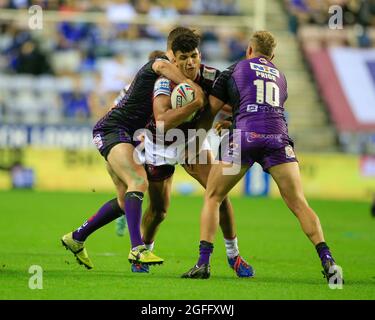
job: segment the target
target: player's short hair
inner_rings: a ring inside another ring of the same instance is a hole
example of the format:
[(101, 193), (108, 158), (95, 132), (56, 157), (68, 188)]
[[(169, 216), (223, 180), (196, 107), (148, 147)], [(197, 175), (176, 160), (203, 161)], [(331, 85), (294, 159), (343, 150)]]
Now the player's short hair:
[(167, 50), (172, 49), (172, 44), (175, 39), (179, 36), (183, 34), (194, 34), (194, 30), (184, 27), (177, 27), (170, 31), (170, 32), (167, 38)]
[(197, 34), (193, 33), (185, 33), (187, 34), (182, 34), (179, 36), (175, 38), (175, 39), (172, 43), (172, 50), (175, 55), (177, 51), (181, 51), (183, 53), (191, 52), (192, 51), (199, 47), (200, 42), (200, 38)]
[(267, 58), (271, 58), (273, 54), (274, 50), (276, 46), (276, 42), (275, 38), (270, 32), (266, 31), (257, 31), (252, 34), (250, 41), (250, 43), (256, 53), (266, 56)]
[(151, 52), (150, 51), (148, 58), (150, 60), (154, 60), (154, 59), (163, 57), (165, 54), (165, 52), (160, 50), (155, 50)]

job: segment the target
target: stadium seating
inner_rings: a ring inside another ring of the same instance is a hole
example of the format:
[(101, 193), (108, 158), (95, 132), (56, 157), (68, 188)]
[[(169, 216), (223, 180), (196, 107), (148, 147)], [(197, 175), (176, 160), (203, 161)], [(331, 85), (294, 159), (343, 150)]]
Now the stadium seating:
[(370, 48), (375, 46), (375, 3), (370, 1), (341, 1), (342, 19), (342, 25), (335, 29), (329, 26), (329, 7), (335, 3), (331, 1), (321, 1), (319, 5), (304, 1), (286, 1), (291, 21), (295, 21), (293, 30), (298, 38), (302, 51), (310, 68), (320, 96), (323, 102), (330, 121), (337, 132), (337, 138), (343, 151), (362, 154), (373, 153), (373, 133), (375, 129), (375, 123), (372, 113), (372, 107), (375, 103), (374, 96), (375, 66), (375, 50)]

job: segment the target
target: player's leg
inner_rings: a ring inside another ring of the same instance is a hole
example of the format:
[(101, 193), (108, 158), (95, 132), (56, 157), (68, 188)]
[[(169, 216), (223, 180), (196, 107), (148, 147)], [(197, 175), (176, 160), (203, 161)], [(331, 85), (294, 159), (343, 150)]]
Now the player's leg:
[[(202, 159), (204, 159), (206, 163), (200, 165), (198, 156), (195, 164), (183, 165), (184, 170), (192, 177), (199, 182), (202, 187), (206, 188), (208, 178), (211, 168), (213, 162), (211, 152), (207, 150), (203, 150), (200, 154)], [(220, 225), (223, 235), (225, 239), (235, 239), (236, 235), (235, 221), (232, 207), (229, 198), (225, 197), (219, 209), (220, 213)]]
[[(248, 170), (249, 166), (243, 166), (221, 162), (212, 166), (207, 182), (204, 203), (202, 211), (200, 224), (201, 228), (200, 235), (200, 256), (196, 265), (186, 273), (181, 276), (185, 278), (209, 278), (209, 262), (210, 256), (213, 250), (213, 244), (216, 232), (219, 225), (219, 209), (222, 202), (229, 192), (238, 182)], [(235, 166), (241, 166), (236, 171), (239, 173), (225, 175), (223, 170), (234, 167)]]
[(324, 269), (324, 274), (328, 279), (336, 275), (337, 276), (341, 277), (341, 275), (336, 273), (335, 262), (329, 249), (325, 242), (323, 233), (319, 218), (314, 211), (309, 205), (305, 198), (301, 181), (300, 172), (298, 162), (290, 162), (273, 166), (268, 169), (273, 178), (278, 186), (280, 193), (288, 207), (295, 215), (299, 221), (303, 231), (316, 248)]
[(128, 258), (130, 262), (141, 262), (147, 264), (155, 264), (162, 263), (163, 259), (159, 258), (150, 251), (146, 249), (142, 240), (140, 227), (141, 223), (143, 198), (148, 186), (147, 176), (143, 165), (134, 160), (135, 152), (134, 154), (135, 149), (133, 145), (129, 143), (121, 143), (115, 145), (110, 151), (107, 158), (111, 168), (116, 175), (128, 188), (124, 198), (125, 203), (124, 208), (125, 208), (126, 216), (132, 249), (129, 254)]
[(127, 191), (127, 187), (119, 178), (111, 168), (107, 161), (106, 165), (108, 172), (116, 188), (118, 205), (122, 208), (122, 214), (118, 217), (116, 219), (116, 233), (118, 236), (122, 236), (125, 234), (126, 226), (126, 218), (124, 212), (125, 205), (124, 201), (126, 192)]
[[(239, 277), (252, 277), (254, 274), (254, 269), (239, 255), (238, 240), (236, 234), (235, 220), (232, 206), (228, 196), (226, 196), (219, 207), (219, 223), (223, 234), (229, 266), (234, 270)], [(210, 150), (203, 150), (201, 155), (203, 159), (207, 160), (207, 164), (199, 164), (197, 159), (196, 164), (186, 165), (183, 166), (186, 172), (200, 183), (205, 188), (206, 188), (208, 176), (213, 162), (212, 156)]]
[[(142, 238), (145, 244), (146, 248), (152, 251), (154, 247), (154, 238), (160, 224), (165, 217), (170, 201), (170, 197), (172, 177), (174, 170), (174, 166), (165, 165), (159, 166), (145, 165), (149, 182), (149, 186), (148, 190), (149, 196), (149, 203), (143, 215), (141, 228), (142, 232)], [(132, 272), (142, 273), (149, 272), (148, 266), (140, 263), (134, 263), (131, 268)]]
[(63, 245), (72, 252), (76, 257), (78, 262), (89, 269), (93, 268), (93, 264), (88, 256), (84, 243), (87, 238), (98, 229), (109, 223), (119, 217), (124, 216), (124, 203), (122, 199), (124, 198), (126, 191), (126, 187), (120, 179), (116, 175), (107, 162), (107, 169), (113, 181), (117, 191), (118, 197), (107, 202), (92, 216), (88, 219), (78, 228), (74, 231), (63, 236), (62, 241)]
[(166, 217), (170, 202), (171, 191), (172, 183), (173, 176), (171, 176), (165, 180), (159, 181), (149, 181), (149, 203), (147, 208), (144, 213), (142, 220), (142, 234), (143, 240), (145, 244), (151, 246), (148, 248), (152, 250), (154, 242), (155, 237), (160, 225)]

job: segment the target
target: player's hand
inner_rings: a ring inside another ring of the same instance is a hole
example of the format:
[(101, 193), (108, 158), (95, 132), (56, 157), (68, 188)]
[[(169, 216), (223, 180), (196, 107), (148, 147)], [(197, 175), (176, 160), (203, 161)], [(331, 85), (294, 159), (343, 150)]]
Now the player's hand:
[(195, 99), (194, 99), (197, 103), (198, 108), (203, 108), (204, 106), (207, 102), (207, 98), (203, 91), (201, 87), (193, 81), (189, 79), (187, 79), (186, 82), (187, 83), (194, 89), (195, 97)]
[(222, 121), (218, 121), (214, 126), (214, 128), (218, 135), (219, 134), (220, 134), (222, 129), (229, 129), (231, 127), (232, 123), (231, 121), (225, 120), (220, 120)]

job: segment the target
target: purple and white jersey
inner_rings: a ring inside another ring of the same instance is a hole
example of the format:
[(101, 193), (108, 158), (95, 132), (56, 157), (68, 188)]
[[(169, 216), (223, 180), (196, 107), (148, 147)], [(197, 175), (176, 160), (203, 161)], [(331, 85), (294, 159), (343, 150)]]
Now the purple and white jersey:
[(264, 134), (277, 134), (288, 135), (287, 124), (284, 115), (284, 104), (287, 98), (287, 85), (285, 76), (269, 61), (262, 57), (256, 57), (238, 62), (222, 72), (214, 84), (211, 94), (217, 98), (233, 107), (234, 128), (249, 132), (254, 132)]

